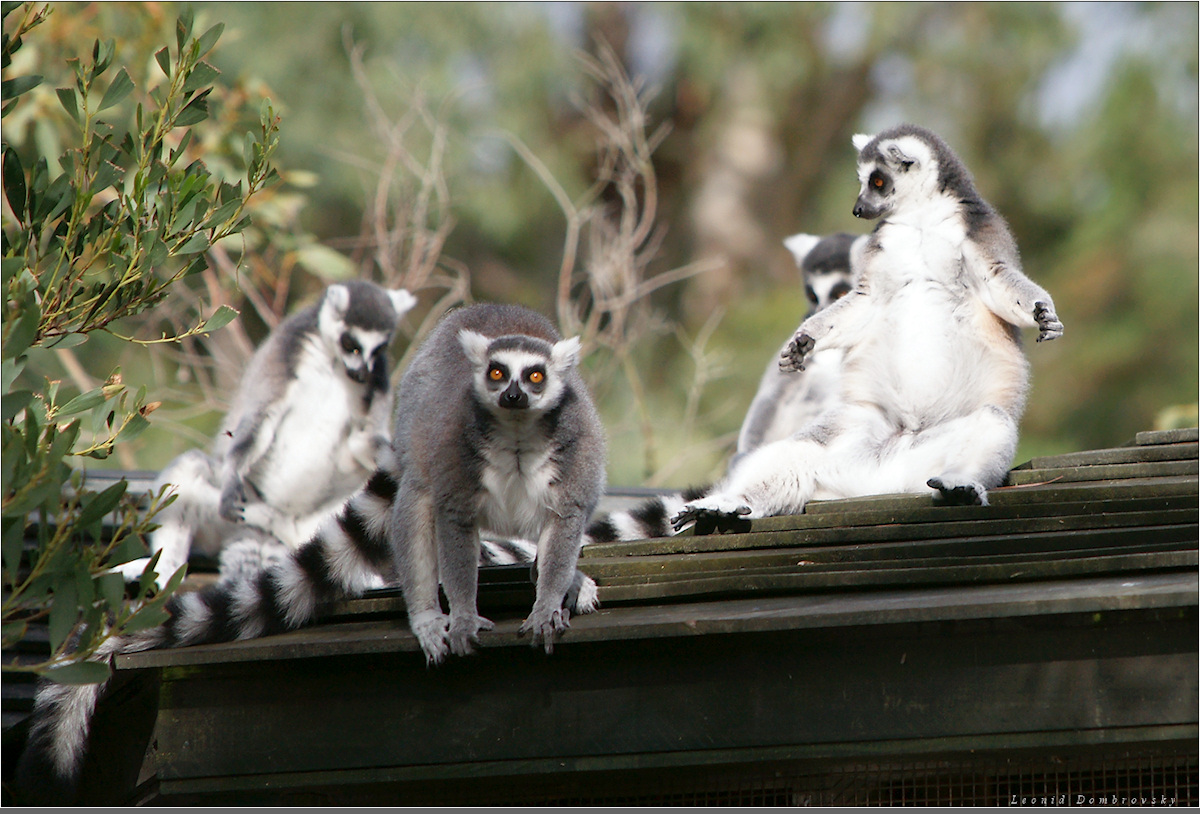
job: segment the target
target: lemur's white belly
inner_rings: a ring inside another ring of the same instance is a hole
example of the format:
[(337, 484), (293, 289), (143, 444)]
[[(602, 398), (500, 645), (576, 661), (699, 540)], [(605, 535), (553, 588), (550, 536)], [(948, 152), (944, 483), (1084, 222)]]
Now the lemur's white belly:
[(292, 383), (292, 394), (281, 402), (292, 407), (282, 416), (267, 454), (250, 475), (251, 482), (262, 494), (266, 502), (285, 514), (303, 515), (316, 510), (329, 501), (347, 496), (360, 486), (370, 474), (346, 452), (350, 435), (366, 426), (361, 395), (343, 386), (331, 386), (329, 373), (319, 376), (299, 375)]
[(962, 265), (957, 251), (948, 241), (915, 239), (913, 230), (901, 230), (904, 240), (885, 242), (886, 254), (873, 260), (879, 272), (874, 282), (871, 339), (847, 351), (843, 372), (846, 396), (851, 401), (880, 407), (892, 423), (913, 431), (993, 405), (1012, 411), (1023, 397), (1027, 372), (1024, 358), (1012, 335), (974, 292), (971, 281), (954, 272)]
[(548, 444), (523, 445), (519, 439), (498, 440), (488, 449), (482, 476), (483, 490), (481, 496), (480, 515), (481, 525), (488, 530), (500, 535), (536, 540), (545, 524), (548, 508), (553, 505), (552, 487), (557, 469), (551, 458), (551, 448)]

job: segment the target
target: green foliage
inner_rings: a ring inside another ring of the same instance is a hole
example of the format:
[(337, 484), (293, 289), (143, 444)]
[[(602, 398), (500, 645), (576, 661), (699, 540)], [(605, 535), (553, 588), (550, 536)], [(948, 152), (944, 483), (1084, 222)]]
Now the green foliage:
[[(147, 512), (127, 491), (123, 480), (97, 493), (86, 488), (83, 473), (67, 464), (73, 458), (107, 459), (116, 445), (141, 435), (157, 403), (147, 403), (145, 386), (131, 394), (117, 368), (103, 386), (71, 396), (60, 392), (59, 382), (23, 375), (32, 350), (78, 347), (99, 329), (114, 334), (117, 321), (142, 313), (163, 299), (173, 284), (205, 268), (208, 248), (248, 227), (247, 200), (278, 177), (270, 161), (278, 143), (276, 115), (268, 101), (261, 108), (258, 127), (244, 139), (244, 178), (235, 184), (218, 180), (202, 161), (193, 128), (209, 118), (208, 101), (219, 72), (204, 60), (224, 30), (219, 23), (196, 36), (190, 11), (176, 22), (175, 45), (155, 51), (154, 60), (167, 81), (140, 95), (127, 67), (116, 66), (116, 42), (95, 40), (88, 57), (67, 60), (74, 83), (54, 92), (74, 126), (73, 144), (52, 163), (36, 150), (4, 142), (3, 280), (7, 297), (2, 339), (3, 417), (3, 639), (5, 647), (22, 637), (33, 620), (48, 622), (51, 658), (39, 664), (3, 667), (33, 671), (69, 684), (105, 679), (108, 666), (87, 662), (109, 637), (157, 625), (166, 618), (163, 604), (185, 575), (182, 568), (155, 594), (152, 560), (128, 603), (123, 578), (109, 569), (145, 553), (144, 537), (165, 495), (152, 496)], [(36, 75), (9, 77), (7, 72), (26, 35), (46, 19), (46, 8), (5, 3), (3, 111), (6, 117), (43, 79)], [(150, 340), (120, 337), (141, 344), (169, 342), (218, 329), (237, 314), (224, 306), (183, 333)], [(131, 103), (131, 127), (117, 127), (112, 116)]]

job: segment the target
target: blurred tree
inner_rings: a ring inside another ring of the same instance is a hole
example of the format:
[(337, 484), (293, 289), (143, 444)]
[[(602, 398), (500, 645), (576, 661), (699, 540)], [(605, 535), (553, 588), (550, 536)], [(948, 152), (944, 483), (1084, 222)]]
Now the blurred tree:
[[(587, 107), (605, 100), (571, 53), (611, 43), (627, 75), (660, 91), (646, 96), (650, 128), (670, 128), (653, 154), (660, 240), (644, 268), (650, 276), (708, 259), (714, 269), (652, 294), (655, 326), (632, 351), (632, 363), (645, 377), (644, 412), (615, 381), (597, 379), (612, 446), (611, 480), (618, 484), (719, 474), (763, 366), (807, 307), (781, 239), (794, 232), (864, 231), (848, 212), (856, 192), (850, 136), (910, 119), (941, 132), (976, 175), (981, 192), (1011, 221), (1029, 273), (1054, 293), (1068, 330), (1062, 342), (1029, 347), (1035, 379), (1018, 456), (1119, 444), (1173, 405), (1195, 405), (1197, 384), (1197, 7), (1193, 4), (829, 4), (821, 3), (197, 4), (196, 16), (228, 23), (225, 45), (211, 60), (241, 87), (267, 86), (290, 118), (280, 149), (283, 164), (310, 171), (309, 207), (291, 207), (296, 246), (265, 252), (296, 273), (298, 295), (311, 286), (299, 247), (328, 247), (350, 256), (360, 273), (380, 274), (364, 224), (372, 220), (387, 150), (364, 97), (369, 87), (382, 116), (398, 126), (410, 120), (408, 151), (423, 161), (437, 138), (444, 146), (438, 169), (453, 230), (442, 233), (441, 274), (456, 268), (474, 296), (521, 302), (553, 313), (567, 217), (545, 182), (512, 145), (517, 140), (573, 202), (586, 197), (600, 166)], [(127, 5), (101, 4), (104, 15), (130, 16)], [(309, 248), (313, 260), (339, 264), (326, 249)], [(649, 465), (647, 415), (657, 451)], [(351, 54), (361, 47), (357, 76)], [(405, 118), (416, 107), (430, 116)]]

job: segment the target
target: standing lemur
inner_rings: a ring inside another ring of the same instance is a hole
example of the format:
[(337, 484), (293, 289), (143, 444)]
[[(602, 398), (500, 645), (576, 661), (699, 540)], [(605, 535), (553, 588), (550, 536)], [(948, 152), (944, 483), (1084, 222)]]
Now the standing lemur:
[[(815, 419), (836, 402), (840, 396), (842, 350), (828, 347), (815, 354), (803, 372), (782, 372), (776, 358), (769, 362), (741, 427), (736, 450), (728, 466), (731, 472), (753, 450), (764, 444), (787, 438)], [(791, 253), (799, 270), (809, 304), (808, 317), (827, 307), (851, 291), (854, 282), (853, 267), (869, 236), (837, 233), (822, 237), (801, 233), (786, 238), (783, 243)], [(704, 496), (713, 486), (707, 485), (648, 499), (631, 510), (616, 511), (598, 516), (589, 525), (584, 543), (644, 539), (667, 536), (675, 532), (669, 520), (688, 502)], [(790, 335), (780, 349), (785, 351), (791, 341)]]
[(986, 504), (988, 489), (1002, 484), (1011, 463), (1028, 386), (1028, 365), (1020, 345), (1020, 327), (1037, 327), (1040, 341), (1058, 338), (1064, 332), (1049, 294), (1023, 274), (1015, 242), (1002, 218), (981, 198), (967, 169), (940, 137), (921, 127), (902, 125), (873, 136), (854, 136), (861, 189), (853, 211), (858, 218), (881, 219), (866, 244), (854, 291), (802, 323), (779, 363), (786, 371), (801, 371), (819, 348), (843, 349), (841, 397), (837, 405), (796, 435), (756, 449), (712, 492), (688, 503), (672, 519), (676, 529), (695, 521), (799, 513), (809, 500), (895, 492), (933, 493), (945, 501)]
[[(162, 525), (150, 536), (150, 553), (161, 552), (155, 569), (160, 587), (186, 561), (192, 549), (208, 555), (220, 555), (223, 579), (262, 567), (262, 559), (299, 546), (364, 483), (375, 468), (376, 451), (388, 441), (387, 423), (391, 408), (388, 349), (399, 320), (417, 300), (405, 289), (388, 290), (365, 280), (328, 285), (319, 302), (289, 317), (273, 330), (251, 359), (209, 454), (194, 449), (176, 458), (160, 474), (154, 488), (172, 484), (177, 498), (154, 519)], [(129, 579), (137, 579), (148, 561), (140, 558), (118, 569)]]
[[(448, 652), (465, 655), (491, 623), (477, 614), (476, 597), (480, 531), (537, 540), (535, 602), (519, 631), (550, 653), (572, 614), (590, 612), (596, 605), (595, 583), (575, 570), (584, 526), (604, 489), (606, 452), (603, 429), (577, 368), (580, 350), (578, 338), (562, 340), (546, 317), (516, 306), (478, 305), (454, 311), (442, 319), (414, 357), (398, 388), (393, 441), (379, 454), (379, 468), (334, 518), (324, 521), (313, 538), (277, 562), (249, 576), (224, 580), (201, 590), (173, 595), (165, 605), (171, 616), (162, 626), (108, 640), (96, 658), (105, 661), (120, 653), (257, 637), (296, 628), (314, 619), (319, 603), (360, 594), (383, 576), (399, 578), (413, 631), (429, 663), (440, 662)], [(24, 802), (68, 801), (74, 796), (93, 712), (104, 685), (64, 685), (41, 681), (38, 688), (27, 743), (17, 770), (18, 789)], [(443, 613), (438, 596), (439, 580), (449, 601), (449, 615)]]

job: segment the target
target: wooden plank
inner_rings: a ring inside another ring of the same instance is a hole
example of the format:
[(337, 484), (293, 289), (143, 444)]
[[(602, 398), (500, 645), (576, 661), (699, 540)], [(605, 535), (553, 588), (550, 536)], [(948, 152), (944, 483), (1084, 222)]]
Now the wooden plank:
[(1134, 443), (1140, 445), (1147, 445), (1192, 442), (1200, 441), (1200, 428), (1185, 428), (1160, 431), (1150, 431), (1140, 432), (1135, 435)]
[(983, 565), (1010, 565), (1024, 576), (1035, 578), (1047, 571), (1053, 572), (1060, 562), (1071, 559), (1136, 556), (1139, 570), (1155, 570), (1174, 567), (1197, 560), (1196, 552), (1181, 548), (1173, 541), (1160, 539), (1136, 549), (1125, 546), (1099, 546), (1065, 550), (1046, 550), (1034, 552), (996, 552), (964, 558), (956, 551), (929, 551), (902, 561), (890, 558), (852, 557), (828, 556), (828, 552), (801, 553), (789, 558), (779, 556), (771, 558), (741, 555), (736, 562), (706, 562), (698, 558), (690, 558), (678, 567), (655, 569), (615, 568), (608, 573), (597, 573), (596, 577), (602, 589), (624, 584), (647, 584), (655, 582), (680, 582), (708, 579), (725, 575), (748, 576), (769, 576), (794, 573), (808, 575), (830, 573), (859, 573), (865, 581), (873, 574), (880, 584), (903, 582), (905, 572), (939, 568), (949, 575), (954, 567), (968, 569)]
[(1035, 483), (1067, 483), (1085, 481), (1106, 481), (1124, 479), (1189, 476), (1197, 474), (1200, 469), (1200, 461), (1189, 460), (1098, 465), (1009, 471), (1008, 484), (1017, 486)]
[(877, 563), (890, 568), (900, 569), (925, 557), (954, 557), (966, 562), (985, 557), (1015, 555), (1034, 559), (1063, 556), (1076, 551), (1090, 551), (1101, 547), (1122, 548), (1130, 553), (1155, 550), (1196, 550), (1196, 525), (1042, 532), (1038, 534), (1000, 535), (993, 537), (963, 537), (927, 540), (919, 543), (870, 541), (826, 546), (786, 545), (788, 535), (781, 533), (775, 546), (745, 550), (702, 552), (687, 556), (655, 555), (590, 559), (582, 565), (585, 572), (597, 579), (632, 573), (658, 574), (708, 572), (725, 570), (736, 571), (759, 567), (810, 567), (816, 563)]
[(1165, 568), (1196, 569), (1198, 560), (1194, 552), (1179, 552), (1174, 554), (1158, 553), (1149, 562), (1146, 555), (1126, 555), (1065, 559), (1034, 564), (1027, 562), (968, 564), (884, 571), (866, 570), (754, 573), (725, 572), (715, 576), (698, 578), (693, 575), (684, 580), (629, 580), (624, 584), (600, 585), (601, 602), (655, 602), (705, 596), (742, 596), (767, 592), (798, 592), (873, 588), (962, 585), (1018, 581), (1032, 582), (1041, 580), (1092, 577), (1117, 573), (1136, 573), (1140, 571), (1158, 571)]
[[(1197, 605), (1197, 575), (1193, 573), (1142, 573), (1115, 576), (1103, 575), (1083, 579), (1049, 580), (1033, 583), (932, 586), (790, 596), (770, 595), (645, 606), (603, 606), (596, 613), (573, 617), (562, 646), (575, 642), (618, 640), (814, 628), (991, 618), (1005, 618), (1067, 613), (1091, 613), (1125, 609), (1193, 607)], [(401, 616), (397, 618), (314, 626), (283, 634), (236, 642), (124, 654), (114, 659), (117, 670), (163, 667), (179, 668), (258, 661), (323, 658), (353, 654), (408, 652), (419, 658), (419, 646)], [(516, 636), (523, 616), (495, 617), (496, 628), (481, 637), (481, 648), (529, 648), (528, 639)]]
[[(926, 514), (901, 515), (897, 513), (873, 514), (868, 517), (849, 515), (793, 516), (790, 523), (764, 529), (756, 524), (755, 531), (741, 534), (682, 536), (641, 541), (590, 544), (581, 550), (581, 563), (604, 557), (678, 554), (802, 545), (847, 544), (871, 541), (916, 541), (967, 536), (1005, 535), (1111, 527), (1197, 523), (1199, 514), (1193, 503), (1193, 507), (1130, 512), (1110, 511), (1076, 512), (1070, 514), (1036, 513), (1024, 517), (1005, 510), (989, 511), (990, 506), (974, 513), (977, 519), (935, 522), (924, 521)], [(827, 522), (837, 517), (841, 523)]]
[(1062, 468), (1074, 466), (1089, 466), (1109, 464), (1180, 460), (1195, 460), (1200, 454), (1200, 443), (1179, 443), (1148, 446), (1131, 446), (1071, 453), (1036, 458), (1014, 467), (1017, 470)]
[[(1198, 495), (1198, 480), (1196, 476), (1182, 476), (1072, 483), (1036, 484), (999, 487), (988, 491), (990, 505), (1003, 505), (1052, 502), (1074, 502), (1084, 500), (1161, 497), (1160, 496)], [(825, 511), (845, 511), (861, 509), (910, 508), (934, 505), (929, 495), (889, 494), (827, 501), (812, 501), (805, 507), (805, 514), (812, 514)]]

